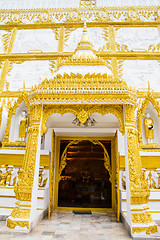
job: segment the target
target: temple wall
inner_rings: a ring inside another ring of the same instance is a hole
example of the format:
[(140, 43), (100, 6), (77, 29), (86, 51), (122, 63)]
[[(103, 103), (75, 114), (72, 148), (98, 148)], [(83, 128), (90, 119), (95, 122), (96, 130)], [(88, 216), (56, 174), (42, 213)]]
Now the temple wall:
[[(6, 79), (9, 85), (8, 90), (14, 91), (23, 88), (23, 83), (25, 80), (26, 88), (31, 89), (35, 84), (39, 84), (44, 78), (52, 78), (55, 70), (56, 59), (50, 60), (31, 60), (24, 61), (23, 56), (21, 61), (14, 61), (10, 64), (8, 73)], [(157, 44), (160, 44), (160, 35), (157, 27), (120, 27), (119, 29), (115, 28), (115, 40), (117, 51), (128, 53), (135, 53), (138, 51), (144, 53), (148, 52), (153, 53), (158, 51)], [(54, 29), (26, 29), (18, 30), (15, 39), (12, 51), (12, 53), (24, 53), (28, 54), (39, 53), (56, 53), (58, 50), (58, 30)], [(156, 91), (160, 91), (160, 64), (158, 60), (133, 60), (123, 60), (122, 69), (122, 78), (126, 81), (128, 85), (136, 88), (137, 89), (141, 88), (142, 89), (147, 88), (149, 80), (152, 89)], [(88, 27), (88, 34), (94, 48), (97, 53), (110, 52), (109, 39), (109, 32), (108, 27)], [(74, 52), (81, 37), (83, 28), (66, 28), (64, 38), (63, 53)], [(0, 54), (4, 53), (4, 43), (3, 39), (8, 31), (0, 30), (1, 43), (0, 46)], [(111, 60), (104, 59), (108, 62)]]

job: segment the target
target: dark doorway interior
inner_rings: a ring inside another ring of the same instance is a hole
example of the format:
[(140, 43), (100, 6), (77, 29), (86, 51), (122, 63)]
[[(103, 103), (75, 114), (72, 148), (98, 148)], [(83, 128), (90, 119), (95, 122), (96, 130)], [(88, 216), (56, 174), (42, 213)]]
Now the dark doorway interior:
[[(111, 195), (112, 197), (111, 188), (111, 183), (109, 180), (109, 175), (108, 171), (104, 168), (104, 153), (103, 148), (99, 145), (95, 145), (88, 140), (83, 140), (77, 144), (70, 146), (67, 151), (67, 164), (61, 175), (61, 179), (59, 183), (58, 204), (59, 207), (68, 207), (91, 208), (111, 208), (112, 206)], [(106, 148), (111, 159), (111, 141), (101, 141)], [(62, 154), (69, 141), (64, 139), (61, 143), (60, 153)]]

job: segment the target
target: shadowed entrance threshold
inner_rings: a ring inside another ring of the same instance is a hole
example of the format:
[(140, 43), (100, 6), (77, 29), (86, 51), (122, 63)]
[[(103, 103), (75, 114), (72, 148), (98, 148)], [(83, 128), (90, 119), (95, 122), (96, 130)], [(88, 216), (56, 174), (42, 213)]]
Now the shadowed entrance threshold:
[(76, 214), (92, 214), (92, 212), (91, 211), (83, 210), (74, 210), (73, 213)]

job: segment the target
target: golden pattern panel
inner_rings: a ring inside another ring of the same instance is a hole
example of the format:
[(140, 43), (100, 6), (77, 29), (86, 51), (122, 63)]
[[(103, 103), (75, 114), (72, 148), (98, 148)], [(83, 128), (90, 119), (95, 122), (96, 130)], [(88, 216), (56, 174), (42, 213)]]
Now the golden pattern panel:
[(149, 198), (150, 192), (147, 181), (145, 180), (144, 175), (142, 171), (142, 167), (141, 160), (139, 153), (138, 141), (137, 134), (137, 130), (134, 128), (128, 128), (126, 129), (127, 133), (127, 137), (128, 155), (129, 172), (129, 176), (131, 195), (131, 204), (140, 204), (147, 203)]
[[(143, 146), (142, 135), (142, 117), (145, 117), (145, 111), (150, 101), (151, 103), (151, 105), (152, 103), (154, 110), (155, 108), (158, 114), (158, 118), (160, 115), (160, 108), (158, 100), (155, 99), (154, 94), (151, 90), (149, 86), (148, 91), (144, 97), (144, 100), (142, 102), (141, 107), (138, 108), (137, 113), (137, 122), (138, 136), (138, 140), (141, 148), (145, 148), (144, 144)], [(156, 147), (158, 148), (159, 146), (155, 144), (150, 144), (150, 148), (156, 148)]]
[(29, 221), (17, 221), (11, 220), (9, 217), (7, 220), (7, 227), (11, 229), (13, 229), (17, 226), (23, 227), (27, 227), (28, 230), (29, 228)]
[(24, 209), (17, 207), (15, 207), (10, 215), (10, 217), (15, 218), (29, 219), (30, 218), (30, 214), (31, 210), (29, 209)]
[(130, 104), (126, 104), (125, 107), (125, 123), (127, 124), (131, 124), (135, 125), (135, 106)]
[(41, 131), (41, 135), (46, 132), (47, 129), (46, 126), (47, 119), (54, 113), (59, 113), (62, 115), (66, 113), (72, 113), (77, 117), (79, 117), (79, 121), (83, 122), (87, 120), (87, 119), (92, 113), (97, 112), (101, 114), (103, 116), (108, 113), (111, 113), (115, 115), (119, 121), (120, 125), (120, 129), (119, 129), (122, 133), (123, 135), (124, 131), (124, 127), (123, 110), (123, 106), (121, 105), (115, 104), (117, 105), (100, 105), (102, 104), (94, 105), (85, 105), (87, 104), (81, 105), (69, 105), (65, 104), (67, 105), (44, 105), (43, 112), (42, 126)]
[(36, 123), (39, 124), (40, 123), (41, 115), (42, 108), (42, 104), (34, 104), (36, 105), (31, 105), (30, 108), (30, 112), (31, 118), (30, 123), (33, 124), (31, 123), (36, 124)]
[(99, 21), (103, 22), (107, 21), (120, 22), (132, 22), (132, 24), (138, 22), (142, 23), (147, 21), (148, 22), (154, 22), (160, 20), (160, 10), (156, 7), (150, 7), (148, 10), (148, 7), (132, 7), (134, 8), (126, 7), (109, 8), (103, 7), (97, 8), (95, 5), (95, 0), (82, 0), (85, 4), (86, 7), (86, 3), (93, 3), (91, 9), (87, 9), (91, 7), (87, 7), (86, 12), (81, 8), (77, 8), (76, 11), (71, 8), (69, 9), (49, 9), (27, 10), (29, 9), (23, 10), (14, 10), (11, 12), (8, 10), (1, 10), (0, 16), (1, 24), (42, 24), (64, 22), (79, 22), (84, 20), (84, 18), (89, 21)]
[(142, 213), (131, 213), (131, 219), (132, 223), (141, 223), (146, 224), (154, 222), (152, 218), (150, 213), (149, 212), (146, 212)]
[(16, 199), (23, 201), (31, 201), (32, 194), (32, 190), (34, 178), (35, 165), (37, 150), (38, 142), (39, 130), (39, 126), (34, 126), (34, 125), (28, 128), (28, 139), (25, 154), (23, 162), (22, 170), (23, 171), (19, 172), (19, 176), (17, 184), (14, 188)]
[(157, 232), (157, 225), (152, 225), (154, 226), (142, 227), (137, 227), (139, 226), (135, 227), (132, 227), (132, 234), (137, 233), (147, 232), (145, 233), (147, 234), (151, 234), (152, 233), (153, 234)]
[[(64, 73), (63, 76), (59, 74), (53, 79), (46, 79), (31, 91), (30, 97), (30, 101), (33, 102), (36, 97), (41, 98), (46, 97), (46, 94), (57, 93), (62, 94), (67, 93), (71, 97), (71, 93), (74, 94), (85, 93), (92, 94), (94, 93), (109, 94), (108, 98), (112, 94), (124, 94), (122, 98), (130, 97), (131, 103), (135, 99), (134, 103), (136, 103), (137, 100), (134, 97), (136, 96), (136, 92), (132, 89), (129, 89), (125, 81), (123, 81), (122, 77), (123, 61), (118, 61), (117, 65), (116, 74), (114, 73), (114, 69), (112, 69), (113, 73), (115, 76), (104, 74), (99, 73), (99, 74), (92, 73), (94, 74), (87, 73), (84, 77), (79, 73), (76, 74), (71, 72), (70, 74)], [(101, 64), (105, 65), (110, 69), (113, 67), (111, 62), (107, 61), (107, 62), (101, 59), (97, 59), (96, 64), (94, 58), (93, 65), (101, 65)], [(60, 64), (63, 65), (69, 65), (72, 63), (69, 63), (70, 59), (67, 60)], [(78, 58), (77, 63), (79, 66), (81, 61), (83, 65), (86, 62)], [(86, 61), (87, 65), (92, 65), (92, 59)], [(50, 96), (50, 98), (55, 97), (55, 95)], [(72, 95), (73, 99), (76, 95)], [(115, 99), (120, 96), (116, 96)], [(75, 60), (74, 63), (75, 66)]]

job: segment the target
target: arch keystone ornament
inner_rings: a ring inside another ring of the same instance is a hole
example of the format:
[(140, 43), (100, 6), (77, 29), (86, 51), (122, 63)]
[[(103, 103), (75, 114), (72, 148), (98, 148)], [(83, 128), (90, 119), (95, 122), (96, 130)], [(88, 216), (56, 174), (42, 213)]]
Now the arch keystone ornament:
[(77, 116), (78, 120), (82, 123), (80, 124), (84, 124), (87, 120), (89, 116), (89, 115), (83, 108), (82, 111), (77, 114)]

